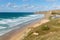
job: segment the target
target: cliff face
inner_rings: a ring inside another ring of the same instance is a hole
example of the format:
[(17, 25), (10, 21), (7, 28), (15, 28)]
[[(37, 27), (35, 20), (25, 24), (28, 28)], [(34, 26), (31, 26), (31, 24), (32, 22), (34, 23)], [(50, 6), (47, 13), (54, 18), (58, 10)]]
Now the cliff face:
[(54, 10), (51, 12), (60, 13), (60, 10)]
[(43, 11), (35, 12), (35, 14), (44, 14), (46, 19), (50, 17), (52, 14), (53, 13), (60, 14), (60, 10), (51, 10), (49, 11)]
[(51, 13), (51, 11), (41, 11), (34, 13), (37, 14), (44, 14), (45, 17), (43, 18), (48, 19), (50, 17)]
[(60, 10), (50, 10), (48, 11), (39, 11), (34, 13), (37, 14), (49, 14), (53, 12), (56, 13), (60, 13)]

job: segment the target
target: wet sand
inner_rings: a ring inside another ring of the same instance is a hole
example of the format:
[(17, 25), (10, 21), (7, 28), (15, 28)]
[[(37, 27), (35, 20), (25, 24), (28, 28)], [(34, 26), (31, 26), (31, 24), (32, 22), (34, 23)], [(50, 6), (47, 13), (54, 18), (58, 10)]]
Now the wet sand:
[(26, 25), (24, 25), (24, 27), (16, 29), (13, 30), (0, 37), (0, 40), (22, 40), (23, 37), (26, 36), (26, 35), (31, 29), (28, 28), (34, 28), (40, 25), (49, 21), (48, 19), (39, 20), (41, 19), (38, 20), (36, 22), (36, 20)]

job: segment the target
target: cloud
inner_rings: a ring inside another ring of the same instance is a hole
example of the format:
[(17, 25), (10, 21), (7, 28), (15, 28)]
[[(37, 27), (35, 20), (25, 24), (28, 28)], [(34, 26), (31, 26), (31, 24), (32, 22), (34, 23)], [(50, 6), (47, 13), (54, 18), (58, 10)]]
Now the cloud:
[(12, 6), (11, 5), (11, 3), (9, 1), (6, 5), (6, 7)]
[(12, 10), (23, 11), (37, 11), (42, 9), (43, 10), (44, 10), (48, 7), (41, 5), (37, 6), (39, 5), (34, 5), (24, 4), (22, 5), (14, 5), (12, 6)]
[(28, 0), (21, 0), (24, 2), (30, 1)]
[(27, 11), (25, 10), (29, 11), (27, 10), (34, 11), (45, 10), (46, 10), (47, 6), (39, 5), (27, 5), (25, 6), (24, 6), (20, 9), (24, 9), (22, 10)]
[[(21, 12), (26, 11), (24, 12), (31, 11), (29, 12), (36, 11), (47, 10), (49, 8), (47, 6), (41, 5), (33, 5), (25, 4), (19, 5), (11, 3), (7, 3), (5, 6), (4, 4), (2, 10), (6, 11), (16, 11), (14, 12), (18, 11)], [(4, 9), (5, 9), (6, 10), (4, 10)], [(0, 11), (1, 11), (1, 10), (0, 9)]]
[(44, 1), (51, 2), (56, 2), (58, 0), (46, 0)]
[(48, 8), (45, 9), (49, 10), (53, 10), (60, 9), (60, 5), (58, 4), (52, 4), (46, 7)]
[(19, 7), (15, 4), (10, 2), (8, 2), (5, 6), (9, 8), (13, 8), (12, 7), (14, 8)]
[(6, 3), (8, 4), (2, 5), (2, 10), (6, 9), (4, 10), (9, 11), (33, 11), (46, 10), (47, 8), (47, 6), (41, 5), (36, 5), (30, 4), (32, 5), (28, 4), (24, 4), (18, 5), (10, 2)]
[(23, 9), (24, 10), (34, 8), (34, 5), (24, 5), (20, 7)]
[(60, 9), (60, 5), (52, 5), (52, 8), (56, 9)]

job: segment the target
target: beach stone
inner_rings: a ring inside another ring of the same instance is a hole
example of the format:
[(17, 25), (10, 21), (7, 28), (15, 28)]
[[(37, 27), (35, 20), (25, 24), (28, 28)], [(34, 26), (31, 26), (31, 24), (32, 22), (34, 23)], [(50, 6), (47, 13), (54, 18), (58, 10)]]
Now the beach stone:
[(39, 35), (39, 33), (34, 32), (33, 35)]

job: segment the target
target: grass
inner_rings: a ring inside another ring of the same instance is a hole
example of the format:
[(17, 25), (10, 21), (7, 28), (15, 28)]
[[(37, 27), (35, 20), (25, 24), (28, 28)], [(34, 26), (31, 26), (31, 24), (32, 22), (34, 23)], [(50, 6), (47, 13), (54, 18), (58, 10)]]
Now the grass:
[[(36, 28), (35, 28), (28, 33), (28, 35), (22, 40), (60, 40), (60, 18), (56, 19), (54, 19), (49, 22), (39, 26)], [(34, 32), (39, 33), (39, 35), (35, 35), (33, 34)]]

